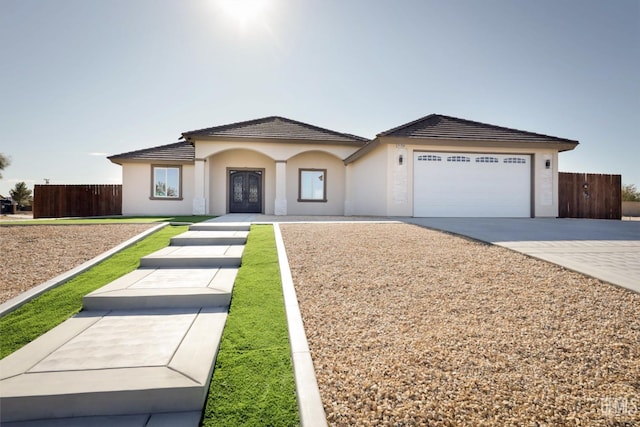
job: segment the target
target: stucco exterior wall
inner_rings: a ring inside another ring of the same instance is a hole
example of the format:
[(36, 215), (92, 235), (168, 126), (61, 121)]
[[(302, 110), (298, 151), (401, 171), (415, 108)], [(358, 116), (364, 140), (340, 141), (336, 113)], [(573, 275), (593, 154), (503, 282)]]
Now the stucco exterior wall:
[(383, 216), (387, 216), (387, 183), (389, 154), (387, 145), (382, 145), (377, 147), (365, 156), (347, 165), (347, 193), (345, 203), (345, 215), (360, 215)]
[(193, 165), (182, 165), (182, 195), (181, 200), (151, 200), (152, 165), (148, 163), (127, 163), (122, 165), (123, 191), (122, 207), (123, 215), (191, 215), (192, 209), (192, 202), (194, 194), (193, 190), (194, 186), (194, 169)]
[[(534, 217), (557, 217), (559, 212), (558, 197), (558, 153), (553, 151), (545, 150), (534, 152), (533, 168), (534, 168), (532, 181), (534, 192), (533, 196), (534, 200)], [(550, 163), (550, 168), (546, 167), (547, 159)]]
[[(532, 156), (532, 215), (536, 217), (558, 217), (558, 154), (555, 150), (544, 149), (489, 147), (491, 146), (457, 147), (444, 144), (440, 145), (396, 144), (382, 144), (375, 151), (385, 152), (386, 156), (384, 169), (378, 169), (378, 174), (381, 170), (386, 170), (386, 198), (385, 215), (394, 216), (413, 216), (413, 164), (414, 152), (461, 152), (515, 154), (527, 154)], [(369, 163), (372, 159), (366, 156), (353, 164), (361, 162)], [(399, 164), (399, 155), (403, 155), (403, 165)], [(546, 160), (550, 160), (550, 168), (546, 169)], [(357, 174), (359, 180), (363, 180), (362, 174)], [(370, 166), (374, 170), (375, 160)], [(363, 175), (371, 175), (372, 170)], [(359, 207), (355, 210), (360, 211)]]
[[(345, 187), (345, 167), (342, 160), (332, 155), (322, 152), (313, 151), (300, 154), (293, 157), (288, 160), (286, 165), (286, 175), (287, 187), (286, 191), (287, 203), (287, 213), (290, 215), (344, 215)], [(326, 202), (298, 202), (299, 190), (299, 169), (326, 169)]]
[(274, 213), (275, 187), (275, 163), (272, 159), (258, 152), (250, 150), (236, 148), (228, 151), (221, 152), (211, 157), (207, 158), (208, 170), (208, 198), (207, 202), (208, 208), (207, 212), (212, 215), (225, 215), (228, 211), (228, 168), (239, 169), (264, 169), (263, 182), (263, 212), (270, 215)]
[(231, 150), (236, 150), (240, 146), (244, 149), (256, 152), (275, 160), (285, 161), (299, 154), (310, 151), (317, 151), (329, 153), (340, 159), (346, 158), (358, 149), (358, 147), (334, 144), (314, 143), (291, 143), (268, 141), (270, 142), (230, 141), (223, 141), (195, 140), (195, 158), (207, 158), (216, 154)]

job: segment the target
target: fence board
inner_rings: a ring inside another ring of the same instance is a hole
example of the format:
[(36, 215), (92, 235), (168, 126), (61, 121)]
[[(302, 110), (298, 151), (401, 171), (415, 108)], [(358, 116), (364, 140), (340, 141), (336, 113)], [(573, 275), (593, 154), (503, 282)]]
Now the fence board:
[(93, 216), (122, 215), (122, 185), (34, 185), (33, 214), (34, 218), (86, 217)]
[(618, 219), (622, 219), (622, 210), (621, 175), (574, 173), (564, 173), (560, 172), (558, 181), (559, 193), (559, 217), (564, 218)]

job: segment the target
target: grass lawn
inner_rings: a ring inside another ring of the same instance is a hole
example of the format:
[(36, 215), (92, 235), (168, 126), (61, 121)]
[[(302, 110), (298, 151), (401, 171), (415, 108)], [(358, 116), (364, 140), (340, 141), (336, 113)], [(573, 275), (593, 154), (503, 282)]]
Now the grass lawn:
[(214, 216), (197, 216), (119, 216), (99, 218), (77, 218), (55, 219), (19, 220), (10, 220), (0, 221), (0, 225), (71, 225), (94, 224), (132, 223), (178, 222), (193, 223), (204, 221), (216, 217)]
[(158, 250), (168, 245), (171, 237), (186, 231), (188, 226), (167, 226), (129, 247), (117, 253), (59, 287), (50, 290), (0, 319), (0, 359), (5, 357), (79, 312), (82, 307), (82, 300), (83, 296), (138, 268), (140, 258)]
[(204, 412), (203, 426), (235, 426), (244, 425), (287, 426), (299, 425), (299, 419), (287, 327), (273, 226), (267, 225), (254, 225), (251, 229), (242, 260), (242, 264), (235, 282), (230, 310), (224, 331)]

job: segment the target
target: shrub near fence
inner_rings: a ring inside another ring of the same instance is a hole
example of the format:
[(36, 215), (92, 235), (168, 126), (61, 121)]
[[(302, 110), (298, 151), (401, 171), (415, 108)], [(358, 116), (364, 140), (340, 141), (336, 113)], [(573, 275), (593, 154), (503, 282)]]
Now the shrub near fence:
[(559, 175), (559, 217), (564, 218), (618, 219), (622, 219), (622, 206), (621, 175), (574, 173), (561, 173)]
[(34, 185), (33, 214), (34, 218), (86, 217), (91, 216), (122, 215), (122, 185)]

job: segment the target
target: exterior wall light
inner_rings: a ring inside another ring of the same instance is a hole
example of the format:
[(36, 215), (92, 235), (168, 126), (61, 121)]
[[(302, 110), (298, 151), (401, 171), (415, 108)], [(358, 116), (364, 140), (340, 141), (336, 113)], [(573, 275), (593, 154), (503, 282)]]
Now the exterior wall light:
[(550, 169), (551, 167), (551, 160), (547, 159), (545, 162), (545, 167), (546, 169)]
[(404, 159), (402, 154), (400, 154), (398, 158), (398, 163), (401, 167), (403, 164)]

